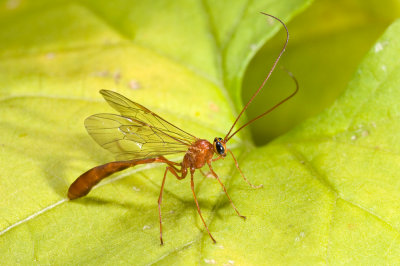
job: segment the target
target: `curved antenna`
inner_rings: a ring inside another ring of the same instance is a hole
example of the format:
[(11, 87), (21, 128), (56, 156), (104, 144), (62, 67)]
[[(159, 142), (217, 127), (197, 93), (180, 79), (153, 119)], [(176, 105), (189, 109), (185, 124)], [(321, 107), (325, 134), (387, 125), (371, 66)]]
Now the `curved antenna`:
[[(261, 85), (253, 95), (251, 98), (244, 107), (236, 119), (229, 131), (226, 135), (224, 139), (225, 144), (233, 135), (234, 135), (243, 128), (252, 122), (265, 115), (271, 111), (290, 98), (297, 92), (298, 88), (297, 89), (294, 94), (290, 95), (290, 96), (279, 103), (272, 108), (268, 110), (264, 113), (251, 120), (237, 130), (232, 134), (229, 137), (229, 135), (240, 118), (249, 105), (251, 103), (261, 90), (269, 79), (276, 66), (280, 59), (287, 46), (289, 38), (289, 32), (284, 22), (278, 18), (272, 15), (263, 12), (259, 12), (262, 14), (270, 17), (276, 20), (282, 24), (286, 31), (286, 36), (287, 34), (286, 40), (283, 46), (283, 47), (275, 61), (268, 74)], [(292, 74), (289, 75), (293, 78)], [(297, 81), (295, 80), (295, 81), (297, 85)]]
[(269, 109), (265, 112), (252, 119), (246, 123), (228, 137), (226, 136), (224, 140), (226, 142), (232, 137), (239, 131), (251, 123), (269, 113), (285, 102), (291, 98), (297, 93), (299, 89), (299, 85), (297, 80), (292, 73), (285, 69), (284, 69), (287, 73), (293, 80), (295, 82), (296, 88), (294, 92), (287, 97), (282, 100), (271, 108)]

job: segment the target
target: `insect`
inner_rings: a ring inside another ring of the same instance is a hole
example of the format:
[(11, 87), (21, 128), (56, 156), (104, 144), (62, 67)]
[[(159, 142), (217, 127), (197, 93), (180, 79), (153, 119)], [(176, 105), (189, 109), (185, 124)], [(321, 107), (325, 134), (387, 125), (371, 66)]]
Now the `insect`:
[[(93, 187), (103, 179), (114, 173), (136, 165), (154, 163), (164, 163), (166, 167), (162, 181), (158, 201), (158, 205), (161, 245), (163, 245), (161, 204), (166, 177), (169, 172), (179, 180), (183, 179), (190, 173), (191, 188), (198, 213), (212, 241), (216, 243), (203, 218), (194, 188), (194, 173), (198, 169), (205, 175), (200, 169), (207, 164), (212, 176), (218, 181), (238, 216), (244, 219), (247, 218), (240, 214), (227, 192), (226, 188), (212, 167), (212, 162), (223, 158), (230, 154), (235, 162), (236, 167), (245, 181), (253, 188), (258, 188), (263, 185), (257, 186), (250, 183), (242, 172), (234, 155), (226, 145), (229, 140), (242, 129), (251, 123), (267, 114), (296, 94), (298, 90), (298, 83), (290, 72), (288, 73), (296, 83), (296, 90), (271, 108), (246, 123), (234, 131), (233, 130), (238, 121), (253, 100), (264, 86), (275, 68), (288, 43), (289, 33), (285, 24), (278, 18), (268, 14), (261, 13), (280, 22), (286, 30), (286, 40), (283, 47), (264, 81), (244, 107), (237, 117), (230, 129), (224, 138), (216, 137), (212, 143), (207, 140), (198, 138), (172, 124), (140, 104), (136, 103), (113, 91), (101, 90), (100, 92), (109, 105), (118, 111), (121, 115), (105, 113), (92, 115), (85, 120), (85, 126), (90, 136), (100, 145), (114, 154), (118, 161), (111, 162), (92, 168), (77, 178), (69, 187), (68, 196), (71, 200), (87, 195)], [(183, 159), (180, 163), (169, 160), (163, 156), (185, 152)]]

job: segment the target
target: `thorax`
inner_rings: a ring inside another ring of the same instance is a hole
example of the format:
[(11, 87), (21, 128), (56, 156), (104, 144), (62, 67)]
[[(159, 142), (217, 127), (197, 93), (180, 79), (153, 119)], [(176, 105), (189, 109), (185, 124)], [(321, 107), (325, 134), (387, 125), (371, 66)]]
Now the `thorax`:
[(211, 160), (213, 156), (214, 153), (212, 144), (208, 141), (204, 139), (199, 139), (194, 143), (190, 146), (184, 157), (183, 162), (183, 167), (186, 168), (193, 168), (198, 169), (202, 167), (206, 164), (206, 162)]

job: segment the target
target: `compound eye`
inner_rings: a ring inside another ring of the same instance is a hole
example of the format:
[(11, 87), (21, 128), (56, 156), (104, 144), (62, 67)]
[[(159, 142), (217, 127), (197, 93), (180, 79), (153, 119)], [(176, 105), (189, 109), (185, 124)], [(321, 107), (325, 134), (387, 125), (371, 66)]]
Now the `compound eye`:
[(223, 146), (220, 142), (217, 142), (216, 145), (216, 149), (218, 153), (218, 154), (222, 155), (225, 154), (225, 150)]

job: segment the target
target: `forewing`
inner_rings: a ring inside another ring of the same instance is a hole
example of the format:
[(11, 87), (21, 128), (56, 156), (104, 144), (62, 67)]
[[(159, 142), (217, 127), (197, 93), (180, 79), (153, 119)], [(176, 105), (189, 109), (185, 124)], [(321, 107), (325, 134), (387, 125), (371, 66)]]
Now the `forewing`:
[(115, 92), (107, 90), (101, 90), (100, 92), (109, 105), (117, 111), (124, 117), (129, 118), (133, 120), (139, 121), (166, 134), (178, 141), (184, 142), (188, 145), (190, 145), (198, 139), (196, 137), (175, 126), (140, 104), (136, 103), (121, 95)]
[(159, 129), (139, 120), (114, 114), (105, 114), (92, 115), (85, 120), (85, 126), (88, 132), (99, 145), (108, 150), (115, 155), (118, 160), (127, 160), (158, 157), (156, 156), (187, 152), (188, 146), (185, 142), (177, 141), (176, 138), (166, 134), (164, 129)]

